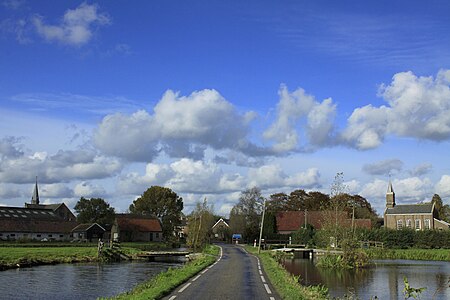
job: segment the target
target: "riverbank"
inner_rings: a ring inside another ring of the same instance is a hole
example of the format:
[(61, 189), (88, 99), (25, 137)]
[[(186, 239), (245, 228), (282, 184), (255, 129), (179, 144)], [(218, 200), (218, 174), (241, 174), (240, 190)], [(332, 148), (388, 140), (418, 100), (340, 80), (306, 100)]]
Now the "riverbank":
[(310, 287), (303, 286), (299, 283), (298, 276), (291, 275), (283, 266), (279, 264), (277, 260), (270, 251), (261, 251), (260, 255), (257, 252), (257, 248), (249, 246), (245, 246), (245, 249), (249, 252), (259, 257), (263, 266), (264, 270), (269, 278), (270, 281), (282, 298), (287, 300), (302, 299), (328, 299), (328, 291), (326, 287), (320, 286), (308, 286)]
[[(0, 246), (0, 271), (15, 268), (31, 267), (35, 266), (44, 265), (66, 263), (93, 262), (102, 260), (97, 256), (97, 244), (68, 244), (60, 243), (46, 244), (31, 243), (27, 244), (4, 244)], [(149, 250), (164, 248), (164, 244), (137, 243), (134, 245), (131, 243), (125, 243), (121, 248), (121, 252), (133, 258), (137, 254), (142, 252), (142, 246)]]
[(417, 260), (442, 261), (450, 261), (450, 253), (449, 249), (365, 249), (365, 254), (366, 252), (370, 259), (394, 259)]
[(159, 299), (168, 294), (174, 289), (216, 261), (220, 249), (218, 246), (210, 245), (203, 251), (201, 255), (196, 256), (192, 261), (190, 261), (180, 268), (170, 268), (165, 272), (163, 272), (143, 283), (138, 285), (130, 291), (116, 296), (110, 299), (120, 300), (129, 299), (137, 300), (152, 299)]

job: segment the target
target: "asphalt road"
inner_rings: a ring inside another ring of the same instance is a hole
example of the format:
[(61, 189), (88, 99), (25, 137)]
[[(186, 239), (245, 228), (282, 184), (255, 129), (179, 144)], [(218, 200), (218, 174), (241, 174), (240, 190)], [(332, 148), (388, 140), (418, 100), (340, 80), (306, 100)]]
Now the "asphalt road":
[(271, 285), (259, 262), (258, 258), (246, 252), (240, 245), (220, 245), (222, 248), (222, 257), (215, 263), (192, 278), (186, 283), (177, 288), (173, 293), (163, 299), (172, 300), (217, 299), (266, 299), (270, 300), (281, 299)]

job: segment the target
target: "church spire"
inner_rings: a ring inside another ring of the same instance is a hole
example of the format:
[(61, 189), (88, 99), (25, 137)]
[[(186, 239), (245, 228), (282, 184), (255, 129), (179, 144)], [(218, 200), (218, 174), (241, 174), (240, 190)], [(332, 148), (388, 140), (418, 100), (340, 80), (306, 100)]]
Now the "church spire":
[(31, 201), (31, 204), (35, 204), (39, 205), (39, 195), (38, 190), (37, 175), (36, 177), (36, 181), (34, 190)]
[(389, 180), (388, 189), (387, 188), (386, 199), (386, 206), (387, 208), (391, 208), (395, 207), (395, 193), (392, 185), (391, 180)]

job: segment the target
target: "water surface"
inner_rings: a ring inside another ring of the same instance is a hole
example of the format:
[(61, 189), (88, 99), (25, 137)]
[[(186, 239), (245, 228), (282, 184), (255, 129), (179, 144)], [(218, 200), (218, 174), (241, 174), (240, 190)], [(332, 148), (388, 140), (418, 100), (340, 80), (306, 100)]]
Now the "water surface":
[(421, 295), (421, 299), (450, 299), (450, 290), (448, 281), (450, 278), (450, 262), (432, 261), (394, 260), (375, 260), (373, 267), (357, 270), (332, 270), (317, 268), (311, 259), (287, 259), (283, 261), (285, 268), (291, 273), (300, 276), (302, 285), (314, 285), (323, 284), (329, 288), (330, 297), (342, 297), (346, 294), (352, 294), (357, 296), (361, 299), (370, 299), (371, 296), (376, 296), (380, 299), (404, 299), (403, 291), (404, 287), (403, 279), (406, 275), (411, 287), (417, 288), (422, 287), (428, 287)]
[(137, 261), (133, 262), (110, 263), (104, 264), (90, 263), (80, 264), (65, 264), (31, 267), (33, 268), (13, 269), (0, 272), (0, 299), (44, 299), (48, 300), (59, 299), (95, 299), (99, 297), (110, 297), (129, 290), (139, 283), (142, 282), (171, 267), (178, 267), (182, 264), (155, 262), (148, 262)]

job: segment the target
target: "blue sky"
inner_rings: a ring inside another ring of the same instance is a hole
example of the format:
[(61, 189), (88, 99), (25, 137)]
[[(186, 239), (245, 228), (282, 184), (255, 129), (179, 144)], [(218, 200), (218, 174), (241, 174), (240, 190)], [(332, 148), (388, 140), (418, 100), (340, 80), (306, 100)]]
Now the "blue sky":
[(133, 200), (151, 185), (166, 185), (184, 197), (186, 213), (199, 200), (207, 197), (219, 213), (227, 214), (244, 188), (259, 186), (265, 195), (300, 188), (328, 193), (335, 174), (342, 171), (350, 193), (362, 194), (381, 214), (390, 173), (399, 203), (427, 202), (436, 192), (449, 204), (450, 190), (450, 168), (448, 156), (450, 133), (450, 23), (448, 16), (450, 5), (445, 1), (338, 1), (134, 1), (50, 1), (0, 0), (0, 204), (20, 206), (30, 198), (35, 175), (39, 178), (42, 201), (50, 203), (64, 201), (72, 207), (80, 197), (103, 197), (119, 211), (125, 211)]

